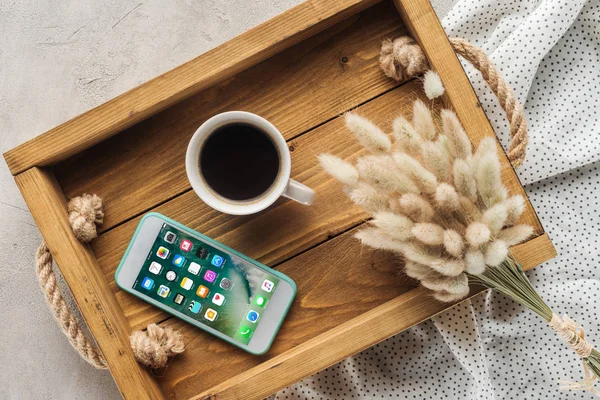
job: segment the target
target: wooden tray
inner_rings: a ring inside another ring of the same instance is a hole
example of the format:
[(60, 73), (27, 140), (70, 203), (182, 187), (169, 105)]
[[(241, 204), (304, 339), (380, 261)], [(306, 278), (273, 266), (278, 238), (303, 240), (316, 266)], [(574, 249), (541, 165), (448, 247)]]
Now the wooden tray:
[[(358, 156), (361, 147), (347, 133), (339, 116), (352, 108), (389, 130), (394, 116), (409, 113), (412, 102), (422, 91), (417, 80), (399, 83), (386, 78), (377, 66), (381, 40), (409, 33), (417, 40), (447, 88), (444, 103), (454, 108), (473, 142), (494, 134), (428, 0), (394, 0), (394, 4), (375, 0), (310, 0), (201, 56), (39, 136), (3, 155), (71, 290), (124, 398), (261, 398), (403, 330), (444, 310), (448, 306), (437, 302), (411, 280), (398, 277), (398, 264), (391, 255), (361, 247), (351, 236), (369, 216), (346, 198), (340, 187), (317, 166), (316, 155), (326, 151), (351, 160)], [(297, 298), (270, 352), (263, 356), (252, 356), (117, 289), (112, 275), (143, 213), (152, 210), (161, 212), (289, 275), (299, 284)], [(185, 148), (194, 130), (209, 117), (225, 110), (248, 110), (271, 120), (286, 136), (292, 156), (292, 177), (317, 190), (316, 202), (310, 208), (283, 199), (257, 216), (231, 217), (208, 209), (191, 190), (184, 169)], [(183, 331), (187, 348), (158, 379), (139, 365), (132, 356), (128, 338), (132, 330), (145, 328), (151, 321)], [(71, 233), (65, 211), (65, 199), (85, 192), (98, 193), (106, 203), (106, 218), (99, 238), (89, 246), (80, 244)], [(519, 261), (528, 269), (555, 256), (555, 251), (529, 203), (522, 220), (534, 226), (537, 237), (512, 249)], [(513, 193), (525, 194), (507, 159), (503, 159), (503, 178)]]

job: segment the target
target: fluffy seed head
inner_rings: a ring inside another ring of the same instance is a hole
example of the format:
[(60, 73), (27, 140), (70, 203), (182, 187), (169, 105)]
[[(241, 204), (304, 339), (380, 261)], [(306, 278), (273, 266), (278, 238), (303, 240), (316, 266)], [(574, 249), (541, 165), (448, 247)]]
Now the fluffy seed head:
[(389, 138), (381, 129), (365, 118), (353, 113), (347, 113), (345, 117), (345, 122), (347, 127), (356, 137), (363, 147), (375, 154), (389, 152), (391, 148), (391, 142)]
[(468, 198), (473, 201), (477, 201), (477, 188), (472, 168), (466, 160), (461, 159), (457, 159), (454, 161), (453, 172), (454, 183), (458, 193)]
[(444, 231), (442, 227), (436, 224), (430, 223), (418, 223), (413, 226), (411, 231), (414, 237), (418, 240), (425, 244), (430, 245), (441, 245), (444, 240)]
[(507, 258), (509, 249), (505, 241), (499, 240), (495, 240), (486, 247), (484, 254), (485, 261), (486, 265), (493, 267), (497, 266), (503, 262)]
[(399, 205), (401, 212), (416, 222), (429, 222), (435, 214), (435, 211), (429, 202), (419, 195), (409, 193), (404, 195), (400, 198)]
[(429, 267), (425, 265), (416, 263), (412, 261), (408, 260), (405, 263), (405, 274), (412, 278), (420, 281), (424, 279), (438, 279), (443, 277), (443, 276)]
[(478, 222), (473, 222), (467, 227), (465, 237), (469, 245), (473, 247), (478, 247), (484, 244), (489, 242), (491, 234), (490, 230), (485, 224)]
[(364, 244), (371, 247), (378, 249), (395, 251), (399, 251), (401, 247), (398, 242), (388, 236), (383, 230), (376, 228), (365, 228), (356, 233), (354, 236), (358, 239)]
[(503, 203), (498, 203), (491, 207), (485, 211), (482, 217), (482, 222), (486, 224), (490, 230), (492, 235), (496, 235), (502, 228), (505, 225), (508, 213), (507, 212), (506, 205)]
[(359, 177), (357, 169), (351, 164), (339, 158), (329, 154), (322, 154), (318, 157), (321, 165), (326, 172), (345, 185), (350, 186), (354, 186), (358, 181), (358, 177)]
[(436, 189), (435, 196), (435, 200), (439, 207), (443, 210), (452, 211), (457, 211), (460, 207), (460, 202), (459, 197), (454, 187), (450, 185), (445, 183), (441, 183)]
[(353, 202), (364, 207), (366, 209), (372, 212), (386, 210), (389, 204), (389, 197), (379, 192), (369, 184), (363, 182), (359, 182), (354, 189), (349, 192), (349, 196)]
[(423, 141), (411, 123), (403, 117), (399, 115), (393, 122), (392, 127), (395, 140), (394, 147), (398, 150), (411, 154), (418, 152), (422, 145)]
[(382, 192), (387, 193), (397, 192), (404, 193), (411, 192), (416, 193), (420, 191), (409, 177), (398, 171), (395, 165), (389, 166), (390, 162), (393, 164), (392, 159), (387, 162), (381, 162), (378, 156), (366, 156), (359, 159), (357, 163), (357, 167), (360, 178)]
[(454, 257), (461, 258), (464, 246), (464, 241), (461, 235), (455, 230), (448, 229), (444, 231), (443, 243), (445, 250)]
[(465, 269), (465, 265), (464, 260), (460, 259), (441, 259), (437, 261), (430, 264), (430, 267), (441, 274), (447, 276), (456, 276), (461, 274)]
[(399, 244), (400, 251), (405, 258), (406, 259), (416, 263), (430, 266), (430, 268), (435, 269), (431, 266), (435, 263), (440, 263), (442, 259), (438, 250), (429, 246), (413, 241), (405, 242)]
[(517, 223), (519, 219), (525, 208), (525, 202), (522, 196), (518, 195), (515, 195), (508, 198), (505, 203), (507, 210), (507, 216), (506, 225), (513, 225)]
[(426, 278), (422, 280), (422, 285), (427, 288), (434, 291), (439, 292), (447, 292), (452, 294), (465, 296), (469, 293), (468, 280), (467, 276), (464, 274), (460, 274), (459, 276), (452, 277)]
[(434, 122), (430, 111), (428, 107), (420, 100), (415, 100), (413, 107), (413, 124), (417, 132), (423, 139), (428, 140), (433, 140), (436, 135), (436, 130)]
[(483, 253), (479, 250), (475, 249), (471, 249), (466, 252), (465, 256), (466, 272), (473, 275), (478, 275), (484, 272), (486, 268), (485, 260)]
[(452, 175), (451, 162), (448, 152), (447, 154), (439, 142), (431, 142), (427, 141), (421, 146), (421, 150), (424, 166), (433, 173), (437, 177), (439, 181), (448, 182), (448, 183), (452, 181)]
[[(489, 137), (483, 139), (480, 144), (476, 154), (477, 166), (475, 173), (476, 182), (479, 195), (485, 206), (489, 207), (497, 203), (506, 199), (506, 190), (501, 180), (501, 167), (496, 152), (496, 144), (494, 139)], [(491, 151), (492, 145), (494, 150)]]
[(384, 231), (386, 234), (395, 239), (405, 241), (411, 238), (412, 234), (411, 230), (414, 224), (408, 217), (390, 212), (385, 211), (381, 212), (375, 213), (374, 217), (373, 224)]
[(437, 179), (434, 174), (433, 174), (424, 167), (414, 158), (404, 153), (394, 153), (393, 158), (396, 162), (401, 170), (411, 177), (414, 182), (426, 193), (431, 194), (435, 193), (437, 185)]
[(465, 159), (472, 155), (472, 148), (471, 143), (467, 135), (459, 121), (455, 113), (449, 110), (442, 110), (441, 115), (443, 132), (447, 139), (448, 146), (450, 151), (455, 158)]
[(530, 238), (533, 234), (533, 228), (529, 225), (523, 224), (519, 224), (502, 230), (498, 233), (497, 238), (506, 242), (508, 246), (512, 246), (520, 243)]
[(427, 97), (431, 100), (438, 97), (442, 96), (445, 90), (445, 89), (438, 74), (431, 70), (425, 72), (423, 84), (425, 93)]

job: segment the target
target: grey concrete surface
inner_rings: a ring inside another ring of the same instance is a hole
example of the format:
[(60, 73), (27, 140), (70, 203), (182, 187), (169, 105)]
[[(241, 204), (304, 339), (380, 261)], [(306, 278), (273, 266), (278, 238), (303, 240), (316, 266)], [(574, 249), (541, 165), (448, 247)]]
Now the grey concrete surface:
[[(5, 151), (105, 101), (212, 48), (246, 30), (300, 3), (303, 0), (82, 0), (0, 0), (0, 151)], [(3, 326), (0, 332), (0, 399), (114, 399), (120, 396), (108, 372), (96, 370), (80, 359), (63, 336), (48, 310), (34, 274), (34, 250), (42, 239), (7, 169), (4, 164), (0, 169), (0, 320)], [(434, 4), (439, 14), (444, 15), (452, 4), (452, 0), (436, 0)]]

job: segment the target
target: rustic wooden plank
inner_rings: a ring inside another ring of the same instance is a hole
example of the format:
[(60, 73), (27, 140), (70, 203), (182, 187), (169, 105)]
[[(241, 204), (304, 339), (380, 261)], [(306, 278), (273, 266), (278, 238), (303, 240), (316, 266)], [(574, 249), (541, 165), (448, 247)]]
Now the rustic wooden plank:
[(278, 270), (291, 277), (298, 286), (297, 297), (271, 349), (267, 354), (257, 357), (236, 348), (215, 337), (208, 335), (176, 318), (169, 319), (164, 325), (176, 328), (182, 332), (187, 346), (182, 358), (174, 360), (159, 382), (166, 394), (178, 399), (188, 398), (315, 337), (324, 332), (407, 292), (415, 287), (414, 281), (404, 277), (399, 277), (399, 265), (396, 255), (363, 247), (353, 236), (355, 229), (337, 237), (278, 266)]
[(65, 198), (59, 186), (51, 173), (46, 170), (34, 167), (16, 176), (15, 180), (30, 210), (32, 215), (55, 259), (65, 280), (68, 284), (82, 316), (106, 360), (112, 375), (123, 397), (129, 399), (137, 399), (141, 398), (158, 399), (164, 398), (161, 390), (155, 380), (135, 359), (131, 350), (129, 340), (130, 331), (128, 323), (110, 289), (89, 246), (83, 244), (76, 239), (71, 230), (67, 215)]
[[(251, 381), (263, 384), (272, 392), (301, 379), (363, 349), (402, 331), (455, 305), (435, 301), (427, 290), (400, 273), (402, 264), (394, 254), (363, 247), (353, 236), (355, 229), (327, 242), (280, 265), (278, 269), (293, 278), (298, 284), (298, 296), (271, 350), (263, 357), (254, 357), (223, 342), (175, 318), (170, 319), (163, 324), (183, 331), (187, 345), (186, 357), (175, 361), (160, 382), (165, 392), (176, 398), (187, 398), (202, 390), (206, 395), (218, 393), (218, 397), (239, 394), (243, 398), (255, 398), (242, 388), (246, 379), (243, 372), (258, 366), (251, 375)], [(533, 240), (534, 246), (552, 246), (546, 235)], [(535, 267), (534, 258), (517, 259), (528, 269)], [(521, 254), (531, 250), (526, 242), (516, 253)], [(271, 368), (277, 368), (279, 374), (271, 375)], [(482, 288), (474, 288), (471, 295), (479, 293)], [(198, 359), (203, 359), (203, 365), (193, 364)], [(209, 383), (219, 385), (215, 388), (207, 389)], [(396, 318), (399, 312), (403, 314), (403, 318)], [(257, 390), (257, 398), (264, 393)], [(329, 345), (335, 349), (324, 350)], [(230, 381), (220, 384), (229, 377)], [(319, 267), (311, 269), (311, 264)]]
[[(458, 117), (474, 145), (478, 144), (480, 140), (487, 136), (496, 137), (494, 132), (452, 47), (431, 5), (429, 0), (393, 0), (404, 22), (411, 32), (411, 36), (418, 42), (428, 59), (432, 68), (438, 73), (446, 90), (444, 97), (447, 104), (454, 109)], [(501, 156), (503, 181), (511, 193), (520, 194), (527, 200), (527, 209), (520, 221), (532, 225), (538, 235), (543, 233), (543, 228), (533, 209), (515, 172), (498, 141), (498, 151)]]
[(312, 0), (301, 4), (208, 52), (69, 121), (5, 153), (4, 156), (13, 176), (33, 166), (43, 166), (55, 163), (94, 145), (110, 137), (128, 127), (165, 109), (202, 90), (208, 88), (245, 70), (289, 47), (371, 6), (381, 0)]
[[(431, 297), (425, 288), (417, 287), (375, 308), (366, 311), (354, 318), (327, 331), (219, 384), (192, 397), (192, 399), (229, 400), (229, 399), (244, 400), (261, 399), (296, 382), (303, 377), (307, 377), (340, 361), (349, 356), (374, 345), (424, 320), (423, 316), (427, 315), (432, 317), (448, 308), (447, 304), (440, 303)], [(181, 397), (177, 392), (177, 398)]]
[(338, 24), (217, 86), (203, 92), (103, 143), (57, 166), (55, 174), (67, 196), (75, 196), (83, 192), (98, 193), (103, 197), (107, 210), (102, 230), (106, 230), (163, 202), (190, 189), (185, 170), (185, 154), (188, 142), (195, 130), (208, 118), (220, 112), (239, 109), (254, 112), (268, 119), (278, 127), (287, 139), (293, 138), (394, 87), (397, 83), (385, 77), (377, 66), (381, 41), (386, 37), (392, 37), (407, 33), (391, 3), (385, 3), (369, 9)]
[(544, 234), (531, 239), (524, 243), (511, 247), (511, 251), (516, 260), (520, 262), (524, 270), (529, 270), (542, 263), (556, 257), (557, 253), (547, 233), (542, 233)]
[[(231, 378), (193, 397), (193, 399), (261, 399), (296, 382), (303, 377), (307, 377), (406, 329), (440, 313), (451, 307), (432, 298), (429, 291), (423, 287), (419, 286), (360, 315), (330, 329)], [(543, 234), (525, 243), (510, 248), (513, 254), (522, 264), (526, 271), (555, 256), (554, 248), (547, 235)], [(472, 296), (478, 294), (481, 289), (474, 289)]]
[[(322, 171), (317, 161), (317, 154), (327, 151), (346, 159), (353, 160), (363, 153), (362, 148), (346, 129), (342, 118), (337, 118), (291, 141), (292, 153), (292, 175), (315, 189), (317, 193), (314, 204), (308, 207), (283, 199), (259, 214), (241, 217), (225, 215), (209, 208), (191, 191), (184, 194), (154, 209), (196, 230), (216, 239), (249, 256), (269, 265), (275, 265), (340, 233), (358, 224), (370, 217), (361, 208), (351, 203), (342, 191), (341, 186)], [(150, 322), (166, 318), (166, 313), (122, 291), (114, 284), (112, 276), (141, 216), (103, 234), (93, 244), (94, 253), (132, 327), (143, 328)], [(394, 117), (400, 114), (408, 116), (412, 113), (412, 103), (417, 96), (423, 96), (419, 81), (413, 81), (358, 108), (357, 111), (389, 131)]]

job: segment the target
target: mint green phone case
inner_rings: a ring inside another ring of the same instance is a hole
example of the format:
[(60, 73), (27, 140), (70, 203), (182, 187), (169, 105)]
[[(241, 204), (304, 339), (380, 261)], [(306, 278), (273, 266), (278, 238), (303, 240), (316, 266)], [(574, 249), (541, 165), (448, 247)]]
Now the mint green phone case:
[(292, 286), (293, 292), (292, 299), (285, 310), (284, 317), (279, 321), (274, 334), (268, 344), (265, 350), (261, 352), (254, 352), (250, 350), (245, 346), (237, 342), (230, 337), (220, 332), (214, 333), (207, 330), (203, 324), (196, 324), (194, 320), (189, 321), (182, 318), (173, 312), (174, 310), (167, 306), (160, 303), (151, 305), (158, 307), (172, 315), (181, 319), (242, 349), (252, 354), (259, 355), (266, 353), (270, 348), (275, 337), (280, 328), (284, 318), (287, 314), (296, 294), (297, 288), (295, 283), (292, 279), (280, 272), (270, 268), (263, 264), (246, 256), (223, 244), (212, 239), (177, 222), (159, 213), (151, 212), (144, 215), (139, 224), (123, 256), (115, 273), (115, 281), (120, 288), (128, 292), (145, 301), (147, 300), (138, 292), (128, 287), (121, 286), (117, 279), (119, 272), (133, 245), (144, 222), (148, 217), (153, 216), (157, 217), (165, 221), (165, 222), (205, 241), (209, 244), (222, 249), (266, 271), (287, 282)]

